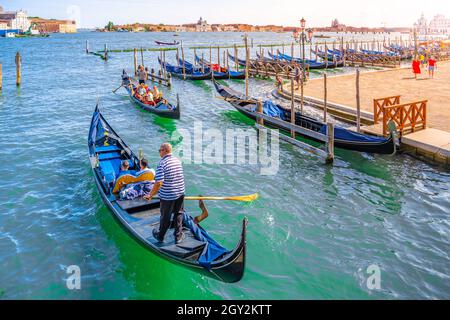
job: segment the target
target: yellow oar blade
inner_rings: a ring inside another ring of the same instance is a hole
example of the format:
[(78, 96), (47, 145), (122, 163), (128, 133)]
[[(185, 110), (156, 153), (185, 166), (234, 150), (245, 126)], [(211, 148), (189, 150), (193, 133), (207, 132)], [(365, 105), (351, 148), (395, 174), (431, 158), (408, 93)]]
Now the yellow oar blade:
[(251, 202), (257, 200), (259, 196), (258, 193), (255, 193), (255, 194), (243, 196), (227, 197), (185, 197), (185, 200), (227, 200), (234, 201)]

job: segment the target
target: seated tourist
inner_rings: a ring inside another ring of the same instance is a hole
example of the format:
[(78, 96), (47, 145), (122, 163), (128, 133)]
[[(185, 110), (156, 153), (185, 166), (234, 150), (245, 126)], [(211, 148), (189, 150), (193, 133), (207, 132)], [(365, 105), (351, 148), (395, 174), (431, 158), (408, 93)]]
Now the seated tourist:
[(129, 175), (134, 175), (137, 173), (133, 170), (129, 170), (130, 166), (129, 162), (128, 160), (124, 160), (121, 165), (119, 173), (118, 178), (124, 175), (131, 174)]
[[(151, 191), (154, 183), (155, 171), (148, 168), (148, 162), (145, 158), (140, 161), (140, 172), (129, 171), (128, 169), (129, 175), (121, 172), (116, 182), (115, 188), (113, 189), (113, 193), (117, 193), (120, 192), (120, 198), (130, 200), (139, 197), (143, 196)], [(126, 163), (121, 169), (126, 169)]]
[(144, 86), (144, 85), (141, 84), (138, 88), (138, 94), (142, 97), (144, 97), (146, 95), (147, 91)]
[(154, 105), (155, 104), (153, 92), (152, 94), (151, 90), (149, 90), (146, 96), (146, 101), (150, 104)]
[(140, 160), (140, 172), (139, 170), (136, 174), (136, 176), (138, 176), (145, 172), (154, 172), (154, 170), (149, 168), (148, 167), (148, 160), (144, 159)]

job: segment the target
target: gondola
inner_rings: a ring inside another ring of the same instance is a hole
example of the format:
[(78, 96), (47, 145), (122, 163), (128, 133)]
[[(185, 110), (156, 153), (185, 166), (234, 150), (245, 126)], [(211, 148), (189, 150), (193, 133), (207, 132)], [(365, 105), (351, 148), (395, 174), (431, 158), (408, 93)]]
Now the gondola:
[(366, 50), (362, 48), (361, 49), (360, 51), (365, 54), (381, 56), (398, 56), (398, 55), (392, 52), (384, 52), (372, 50)]
[[(365, 135), (339, 127), (335, 127), (334, 138), (335, 147), (344, 149), (362, 152), (381, 154), (393, 154), (395, 150), (394, 138), (390, 135), (389, 139)], [(247, 98), (243, 95), (228, 87), (221, 85), (214, 81), (215, 88), (220, 95), (240, 112), (250, 118), (256, 120), (256, 102), (253, 102), (251, 98)], [(296, 112), (296, 125), (319, 133), (326, 134), (327, 125), (324, 123), (310, 117), (303, 115), (299, 112)], [(290, 122), (291, 111), (269, 101), (265, 101), (263, 109), (265, 114), (275, 118)], [(266, 124), (281, 131), (288, 133), (286, 129), (282, 128), (274, 122), (264, 119)], [(302, 134), (306, 138), (317, 141), (313, 137)]]
[(159, 63), (161, 64), (163, 68), (173, 76), (181, 79), (192, 80), (206, 80), (211, 79), (212, 75), (210, 70), (205, 70), (205, 73), (200, 70), (194, 69), (190, 69), (185, 66), (185, 71), (183, 75), (183, 67), (180, 67), (174, 66), (166, 62), (162, 62), (160, 58), (158, 58)]
[[(317, 60), (313, 60), (305, 59), (305, 64), (309, 66), (309, 69), (326, 69), (326, 68), (330, 69), (344, 66), (344, 61), (340, 60), (335, 63), (330, 64), (322, 62), (318, 62)], [(291, 62), (293, 61), (300, 64), (303, 64), (303, 59), (299, 58), (294, 58), (288, 55), (282, 53), (278, 51), (278, 55), (276, 56), (270, 53), (269, 52), (270, 57), (274, 59), (275, 60), (282, 60)]]
[(136, 97), (133, 92), (136, 88), (136, 84), (134, 83), (132, 78), (124, 71), (122, 74), (122, 84), (127, 91), (130, 97), (131, 101), (139, 105), (142, 109), (158, 115), (166, 118), (179, 119), (180, 117), (180, 104), (177, 96), (177, 104), (175, 107), (164, 99), (160, 101), (154, 105), (150, 105), (143, 102)]
[(205, 72), (211, 72), (215, 79), (221, 80), (228, 79), (229, 79), (229, 75), (228, 72), (223, 72), (209, 68), (208, 66), (195, 66), (191, 63), (185, 60), (179, 59), (179, 62), (180, 66), (183, 66), (189, 70), (197, 70), (201, 71), (202, 70)]
[(327, 59), (329, 63), (330, 62), (333, 63), (337, 61), (342, 60), (342, 56), (340, 54), (336, 54), (326, 53), (320, 50), (316, 50), (318, 51), (312, 51), (314, 54), (324, 60)]
[[(214, 73), (214, 78), (217, 79), (245, 79), (245, 73), (246, 72), (229, 70), (229, 68), (222, 67), (221, 68), (219, 64), (212, 64), (212, 68)], [(207, 61), (201, 58), (196, 55), (195, 58), (197, 62), (201, 65), (205, 67), (210, 68), (211, 64)]]
[(178, 45), (181, 43), (177, 41), (170, 42), (166, 42), (156, 41), (154, 42), (158, 45)]
[[(121, 161), (128, 160), (131, 169), (138, 167), (139, 161), (137, 157), (106, 121), (97, 106), (92, 117), (88, 140), (89, 156), (95, 182), (103, 201), (126, 232), (147, 250), (169, 261), (209, 277), (228, 283), (238, 282), (243, 276), (245, 267), (246, 249), (246, 239), (247, 219), (243, 220), (241, 233), (239, 242), (233, 251), (229, 251), (221, 246), (201, 227), (195, 224), (191, 216), (184, 214), (183, 231), (186, 237), (180, 244), (175, 244), (173, 236), (173, 228), (169, 229), (163, 243), (158, 243), (152, 234), (153, 229), (159, 228), (160, 210), (160, 201), (156, 199), (149, 201), (139, 198), (132, 200), (120, 200), (114, 192), (115, 184)], [(119, 183), (122, 179), (131, 177), (130, 174), (120, 178)]]
[(234, 62), (237, 61), (240, 66), (246, 67), (246, 60), (238, 59), (240, 58), (235, 57), (229, 53), (228, 54), (229, 58)]
[(266, 56), (261, 56), (257, 51), (256, 53), (257, 59), (260, 60), (267, 62), (272, 61), (273, 61), (273, 59), (265, 57)]

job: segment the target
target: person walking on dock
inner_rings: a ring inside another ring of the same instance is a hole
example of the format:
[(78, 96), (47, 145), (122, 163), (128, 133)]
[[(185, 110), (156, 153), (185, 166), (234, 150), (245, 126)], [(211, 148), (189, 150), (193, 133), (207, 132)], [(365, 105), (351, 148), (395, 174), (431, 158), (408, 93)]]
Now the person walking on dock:
[(412, 63), (412, 67), (415, 79), (417, 80), (417, 75), (420, 74), (421, 74), (420, 63), (420, 62), (417, 56), (415, 56), (413, 61)]
[(299, 66), (298, 65), (295, 67), (295, 71), (294, 78), (297, 85), (296, 91), (297, 90), (299, 90), (300, 85), (300, 81), (301, 71)]
[(420, 66), (421, 64), (422, 68), (425, 64), (425, 55), (423, 54), (421, 54), (419, 58), (420, 62)]
[(434, 72), (437, 67), (437, 62), (433, 56), (428, 60), (428, 66), (429, 76), (430, 78), (434, 78)]
[(183, 170), (181, 161), (172, 155), (172, 145), (168, 143), (163, 143), (159, 150), (161, 160), (156, 171), (155, 184), (149, 195), (143, 198), (149, 201), (158, 193), (160, 200), (160, 211), (161, 215), (160, 220), (159, 230), (153, 229), (153, 235), (159, 242), (163, 242), (166, 233), (170, 226), (172, 213), (174, 214), (174, 220), (175, 224), (174, 229), (175, 243), (178, 244), (182, 242), (185, 236), (182, 231), (183, 217), (180, 210), (183, 206), (185, 193), (185, 184)]

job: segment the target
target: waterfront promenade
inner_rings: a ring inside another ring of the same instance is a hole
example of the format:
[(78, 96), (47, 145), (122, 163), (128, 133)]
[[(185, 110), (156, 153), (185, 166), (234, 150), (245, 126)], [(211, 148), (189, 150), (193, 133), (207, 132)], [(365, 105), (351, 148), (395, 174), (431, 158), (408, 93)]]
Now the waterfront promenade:
[[(373, 99), (401, 95), (402, 103), (424, 100), (428, 100), (427, 109), (427, 126), (433, 128), (450, 132), (450, 61), (438, 62), (438, 68), (433, 79), (428, 79), (428, 72), (423, 67), (422, 74), (417, 78), (420, 80), (415, 80), (411, 68), (404, 68), (392, 70), (387, 70), (371, 72), (361, 72), (360, 81), (361, 110), (373, 113)], [(343, 105), (356, 109), (356, 76), (354, 74), (333, 77), (329, 76), (327, 83), (327, 102)], [(323, 100), (324, 94), (324, 85), (323, 78), (310, 80), (305, 86), (304, 91), (305, 96)], [(295, 95), (300, 95), (300, 91), (295, 91)], [(290, 92), (290, 88), (285, 91)]]
[[(407, 67), (390, 70), (373, 71), (365, 72), (361, 69), (359, 86), (360, 92), (362, 132), (378, 135), (382, 135), (382, 123), (373, 125), (374, 113), (374, 99), (397, 96), (401, 96), (401, 104), (427, 100), (426, 115), (426, 129), (411, 133), (406, 133), (402, 140), (403, 149), (413, 154), (422, 156), (450, 166), (450, 61), (439, 62), (433, 79), (429, 79), (427, 70), (422, 67), (422, 74), (415, 80), (411, 68)], [(356, 75), (352, 74), (327, 77), (327, 100), (329, 113), (343, 117), (354, 121), (356, 112)], [(305, 101), (319, 108), (323, 108), (324, 102), (324, 78), (309, 80), (304, 87)], [(283, 89), (282, 95), (289, 98), (291, 90), (289, 85)], [(294, 90), (295, 100), (300, 102), (300, 90)]]

